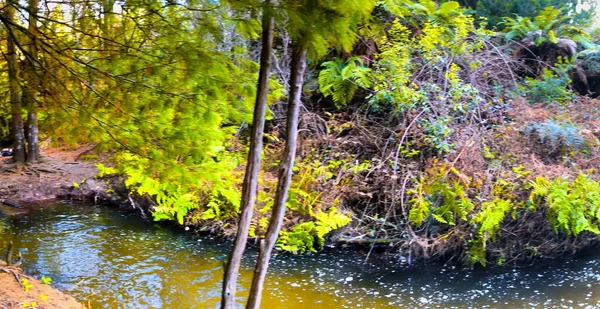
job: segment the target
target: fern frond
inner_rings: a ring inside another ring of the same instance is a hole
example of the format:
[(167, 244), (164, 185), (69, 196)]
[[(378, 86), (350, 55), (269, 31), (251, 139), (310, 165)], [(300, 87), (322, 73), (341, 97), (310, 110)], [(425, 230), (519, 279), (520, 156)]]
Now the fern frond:
[(321, 93), (325, 96), (331, 97), (337, 106), (345, 106), (351, 101), (355, 93), (359, 87), (368, 88), (372, 82), (369, 74), (370, 69), (364, 66), (361, 57), (352, 57), (345, 61), (338, 58), (332, 61), (329, 61), (322, 64), (323, 69), (319, 74), (318, 80)]

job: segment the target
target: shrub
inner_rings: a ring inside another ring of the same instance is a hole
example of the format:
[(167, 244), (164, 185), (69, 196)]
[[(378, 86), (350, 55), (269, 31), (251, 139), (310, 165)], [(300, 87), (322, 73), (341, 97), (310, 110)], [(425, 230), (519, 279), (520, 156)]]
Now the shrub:
[(540, 78), (538, 79), (527, 77), (524, 82), (525, 86), (520, 88), (520, 93), (532, 103), (556, 103), (564, 105), (575, 99), (575, 94), (567, 87), (571, 84), (571, 80), (566, 72), (570, 66), (564, 65), (560, 65), (555, 68), (555, 72), (549, 69), (544, 69)]
[[(581, 1), (577, 0), (460, 0), (461, 4), (465, 5), (475, 10), (476, 15), (487, 18), (491, 26), (504, 26), (502, 22), (502, 16), (521, 16), (529, 18), (535, 18), (543, 8), (550, 6), (559, 7), (563, 8), (564, 15), (569, 17), (570, 21), (580, 25), (588, 25), (592, 19), (597, 5), (595, 0), (585, 0)], [(578, 5), (583, 2), (587, 5), (585, 8)]]

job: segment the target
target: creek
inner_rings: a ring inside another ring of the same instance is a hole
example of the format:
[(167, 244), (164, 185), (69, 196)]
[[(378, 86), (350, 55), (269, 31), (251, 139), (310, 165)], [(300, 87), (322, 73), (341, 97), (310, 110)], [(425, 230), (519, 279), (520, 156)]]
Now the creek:
[[(10, 240), (23, 253), (25, 270), (37, 277), (44, 276), (52, 278), (54, 286), (69, 293), (85, 304), (90, 303), (92, 308), (167, 308), (172, 309), (195, 308), (218, 308), (223, 268), (230, 246), (229, 242), (207, 237), (195, 238), (185, 234), (181, 229), (145, 221), (135, 215), (125, 214), (107, 207), (93, 206), (70, 206), (66, 204), (57, 203), (40, 208), (32, 208), (28, 214), (0, 217), (0, 248), (6, 248)], [(387, 263), (365, 263), (365, 254), (354, 250), (330, 250), (322, 253), (302, 255), (280, 254), (273, 259), (266, 282), (263, 303), (264, 309), (329, 308), (600, 308), (600, 254), (562, 262), (519, 269), (501, 268), (478, 269), (474, 271), (459, 270), (453, 267), (429, 266), (416, 269), (407, 269)], [(239, 301), (246, 297), (256, 252), (250, 249), (241, 271)]]

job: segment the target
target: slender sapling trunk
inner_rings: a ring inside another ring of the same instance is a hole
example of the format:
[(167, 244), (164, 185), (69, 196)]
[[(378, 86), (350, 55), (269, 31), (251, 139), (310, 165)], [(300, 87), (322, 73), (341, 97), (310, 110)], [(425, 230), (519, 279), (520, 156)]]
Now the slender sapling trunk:
[(278, 178), (278, 182), (274, 204), (269, 226), (265, 237), (262, 241), (246, 309), (259, 309), (260, 305), (262, 292), (271, 254), (279, 234), (286, 209), (286, 202), (288, 197), (288, 193), (291, 183), (295, 158), (298, 132), (299, 110), (301, 103), (302, 90), (306, 65), (306, 49), (295, 46), (292, 55), (290, 83), (290, 93), (288, 103), (288, 108), (286, 126), (286, 144), (282, 160), (279, 167)]
[(262, 23), (262, 46), (259, 75), (253, 121), (249, 152), (242, 193), (241, 212), (234, 244), (226, 265), (224, 274), (221, 307), (223, 309), (233, 309), (235, 305), (235, 296), (240, 265), (246, 245), (255, 203), (261, 162), (261, 156), (263, 144), (263, 136), (265, 116), (267, 105), (268, 83), (271, 64), (271, 53), (273, 42), (273, 19), (271, 15), (270, 1), (268, 0), (264, 3)]

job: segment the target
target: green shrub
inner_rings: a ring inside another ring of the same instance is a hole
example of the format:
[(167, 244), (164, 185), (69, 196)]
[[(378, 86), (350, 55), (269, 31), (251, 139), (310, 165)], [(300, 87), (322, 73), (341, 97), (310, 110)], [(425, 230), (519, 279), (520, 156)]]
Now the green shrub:
[(520, 88), (520, 93), (532, 103), (547, 103), (552, 104), (556, 103), (564, 105), (575, 99), (575, 94), (567, 87), (570, 85), (571, 81), (567, 73), (569, 66), (562, 65), (555, 68), (554, 72), (549, 69), (544, 69), (540, 79), (526, 77), (524, 83), (526, 84)]
[[(461, 0), (460, 3), (470, 8), (475, 10), (477, 16), (488, 18), (490, 26), (494, 26), (503, 27), (502, 16), (521, 16), (529, 18), (534, 18), (545, 8), (551, 6), (563, 8), (563, 15), (568, 16), (570, 22), (580, 25), (589, 25), (592, 20), (597, 5), (595, 0), (585, 0), (581, 1), (577, 0)], [(580, 7), (579, 3), (585, 3), (586, 7)]]
[(504, 30), (506, 40), (530, 38), (535, 40), (536, 45), (549, 41), (556, 44), (561, 37), (567, 37), (582, 45), (587, 46), (593, 45), (590, 40), (590, 36), (585, 29), (577, 25), (582, 24), (573, 22), (573, 16), (565, 13), (565, 8), (558, 6), (547, 6), (542, 10), (532, 19), (523, 16), (509, 17), (505, 17), (502, 25), (506, 26)]
[(96, 154), (87, 154), (80, 157), (81, 162), (82, 161), (95, 161), (99, 159), (99, 156)]

